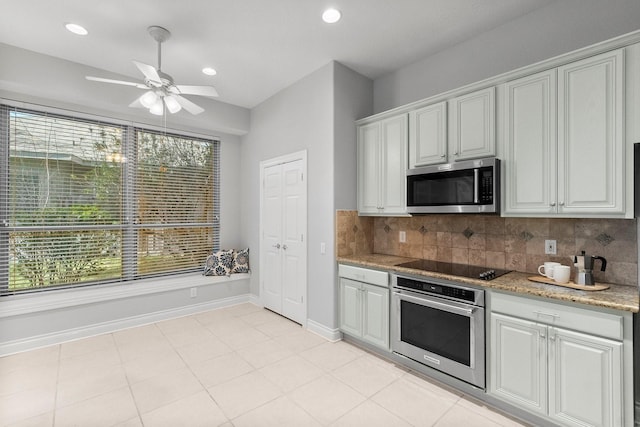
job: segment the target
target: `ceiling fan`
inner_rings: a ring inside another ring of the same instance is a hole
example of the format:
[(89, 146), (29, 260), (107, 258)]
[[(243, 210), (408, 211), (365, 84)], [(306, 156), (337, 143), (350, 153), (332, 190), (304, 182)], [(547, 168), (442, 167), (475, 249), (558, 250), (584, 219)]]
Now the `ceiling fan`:
[(133, 82), (109, 79), (91, 76), (86, 76), (86, 80), (132, 86), (148, 90), (128, 106), (148, 108), (152, 114), (163, 115), (165, 108), (171, 113), (176, 113), (183, 108), (195, 116), (205, 110), (181, 95), (194, 95), (210, 97), (218, 97), (215, 87), (209, 86), (179, 85), (175, 84), (172, 77), (161, 70), (161, 44), (170, 38), (171, 34), (167, 29), (159, 26), (150, 26), (147, 30), (153, 39), (157, 41), (158, 47), (158, 68), (136, 61), (132, 61), (144, 76), (144, 83)]

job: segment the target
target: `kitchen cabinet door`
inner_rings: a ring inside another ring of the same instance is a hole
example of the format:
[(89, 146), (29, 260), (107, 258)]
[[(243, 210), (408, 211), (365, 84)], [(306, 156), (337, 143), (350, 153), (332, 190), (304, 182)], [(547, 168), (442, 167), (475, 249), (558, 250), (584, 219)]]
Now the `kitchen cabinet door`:
[(388, 350), (389, 346), (389, 292), (388, 288), (340, 277), (339, 281), (340, 295), (339, 307), (340, 311), (340, 330), (345, 333), (375, 346)]
[(362, 214), (379, 214), (381, 193), (380, 192), (380, 176), (381, 170), (380, 155), (380, 123), (372, 123), (358, 127), (358, 161), (357, 165), (358, 171), (358, 211)]
[(407, 131), (407, 113), (376, 122), (360, 126), (358, 130), (358, 211), (360, 215), (407, 216), (406, 209), (406, 180), (408, 136)]
[(547, 376), (546, 345), (546, 327), (533, 322), (499, 314), (491, 313), (491, 333), (490, 392), (504, 399), (537, 413), (547, 414)]
[(450, 126), (448, 146), (449, 160), (460, 160), (495, 156), (495, 86), (454, 98), (450, 102)]
[(356, 336), (362, 336), (362, 314), (361, 309), (362, 305), (361, 298), (361, 283), (348, 279), (340, 278), (339, 282), (340, 292), (340, 329), (347, 333)]
[(381, 166), (381, 199), (382, 213), (386, 215), (406, 215), (406, 186), (407, 152), (408, 139), (407, 130), (407, 115), (405, 114), (400, 116), (385, 120), (381, 122), (382, 132), (382, 136), (381, 147), (382, 151)]
[(622, 351), (622, 343), (603, 338), (557, 328), (549, 327), (550, 348), (549, 353), (549, 413), (550, 417), (566, 425), (579, 426), (623, 426), (623, 386), (621, 381)]
[(443, 163), (447, 163), (447, 104), (445, 101), (416, 110), (409, 112), (409, 169), (429, 165)]
[(380, 347), (389, 348), (389, 289), (376, 286), (363, 284), (363, 302), (362, 337), (364, 340)]
[(569, 64), (558, 68), (558, 211), (563, 214), (575, 214), (586, 213), (593, 215), (625, 214), (625, 159), (623, 109), (624, 103), (623, 50), (616, 50)]
[(504, 184), (504, 203), (502, 211), (504, 215), (533, 214), (549, 215), (556, 213), (557, 172), (556, 105), (557, 84), (556, 79), (556, 70), (551, 70), (509, 82), (505, 84), (505, 137), (503, 166), (505, 171)]

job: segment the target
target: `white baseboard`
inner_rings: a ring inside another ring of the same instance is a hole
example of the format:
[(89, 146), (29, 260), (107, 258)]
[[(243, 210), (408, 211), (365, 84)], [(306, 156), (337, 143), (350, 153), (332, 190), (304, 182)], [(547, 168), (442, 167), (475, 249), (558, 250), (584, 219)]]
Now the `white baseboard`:
[(337, 329), (331, 329), (324, 325), (314, 321), (310, 319), (307, 319), (307, 328), (308, 330), (317, 334), (330, 341), (334, 342), (342, 340), (342, 333)]
[(252, 301), (254, 299), (250, 294), (246, 294), (192, 305), (115, 320), (57, 332), (3, 343), (0, 344), (0, 357), (7, 355), (71, 341), (129, 328), (140, 326), (156, 322), (184, 316)]

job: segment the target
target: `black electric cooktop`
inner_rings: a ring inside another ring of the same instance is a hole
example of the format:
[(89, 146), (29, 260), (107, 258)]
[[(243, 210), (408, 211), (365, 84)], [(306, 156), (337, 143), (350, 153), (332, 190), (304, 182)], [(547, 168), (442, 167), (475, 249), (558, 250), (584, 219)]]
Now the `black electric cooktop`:
[(510, 272), (510, 270), (497, 269), (463, 264), (450, 263), (428, 260), (418, 260), (396, 265), (401, 267), (441, 273), (483, 280), (491, 280)]

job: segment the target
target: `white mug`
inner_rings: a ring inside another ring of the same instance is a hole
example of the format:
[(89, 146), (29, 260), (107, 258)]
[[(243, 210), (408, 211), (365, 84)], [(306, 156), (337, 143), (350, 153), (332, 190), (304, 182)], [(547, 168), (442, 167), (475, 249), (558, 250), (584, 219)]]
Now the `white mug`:
[(554, 277), (554, 270), (555, 266), (560, 266), (561, 264), (557, 262), (545, 262), (544, 265), (540, 265), (538, 268), (538, 273), (543, 276), (545, 276), (548, 278), (553, 279)]
[(553, 267), (553, 277), (554, 281), (559, 283), (562, 284), (569, 282), (570, 275), (570, 271), (571, 271), (570, 267), (565, 265), (559, 265)]

